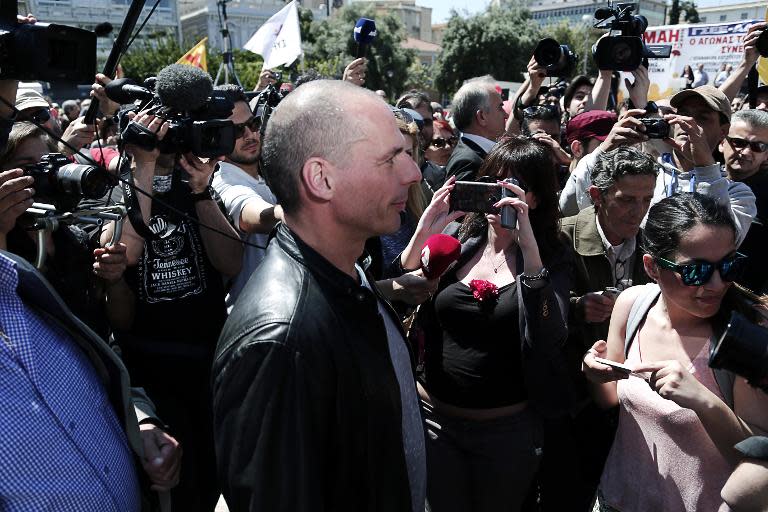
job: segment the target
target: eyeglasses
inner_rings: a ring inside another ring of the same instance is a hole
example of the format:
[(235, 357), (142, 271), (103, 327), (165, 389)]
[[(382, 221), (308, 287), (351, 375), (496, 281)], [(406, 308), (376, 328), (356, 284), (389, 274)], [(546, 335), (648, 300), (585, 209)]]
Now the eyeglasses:
[(758, 153), (765, 152), (768, 148), (768, 143), (757, 141), (750, 141), (741, 138), (733, 137), (726, 136), (726, 139), (733, 148), (738, 150), (742, 150), (749, 146), (752, 151)]
[(523, 111), (523, 116), (527, 119), (540, 119), (544, 120), (549, 119), (558, 119), (560, 116), (559, 108), (551, 105), (535, 105), (525, 108)]
[(456, 145), (458, 140), (457, 137), (451, 137), (447, 139), (442, 137), (432, 138), (430, 145), (438, 149), (441, 149), (447, 146), (451, 146), (452, 147)]
[(261, 127), (261, 117), (251, 117), (249, 120), (243, 123), (234, 123), (234, 134), (237, 139), (242, 138), (245, 134), (245, 128), (247, 127), (251, 132), (255, 133), (259, 131)]
[(49, 109), (43, 108), (33, 111), (23, 111), (20, 116), (20, 120), (30, 120), (39, 125), (48, 122), (51, 118), (51, 114)]
[(701, 286), (707, 283), (713, 275), (716, 268), (719, 272), (722, 280), (732, 282), (739, 278), (743, 272), (747, 256), (737, 253), (716, 263), (712, 263), (704, 261), (697, 261), (690, 263), (681, 265), (659, 257), (655, 259), (658, 265), (663, 268), (673, 271), (679, 274), (684, 285), (689, 286)]

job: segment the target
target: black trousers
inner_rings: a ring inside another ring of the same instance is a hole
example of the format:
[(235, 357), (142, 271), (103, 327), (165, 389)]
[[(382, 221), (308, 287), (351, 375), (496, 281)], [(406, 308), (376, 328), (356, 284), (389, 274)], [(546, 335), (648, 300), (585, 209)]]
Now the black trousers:
[(430, 405), (422, 403), (426, 430), (427, 472), (427, 508), (432, 512), (515, 512), (520, 510), (539, 466), (542, 453), (542, 429), (540, 419), (529, 408), (512, 416), (486, 421), (474, 421), (444, 416), (435, 412)]
[(210, 382), (212, 356), (200, 357), (199, 353), (189, 357), (178, 354), (168, 354), (148, 353), (136, 347), (122, 346), (123, 358), (130, 372), (132, 385), (143, 387), (155, 405), (158, 415), (167, 425), (170, 433), (181, 443), (183, 452), (179, 484), (171, 492), (173, 510), (187, 512), (213, 512), (220, 494), (220, 486), (217, 478), (214, 445)]

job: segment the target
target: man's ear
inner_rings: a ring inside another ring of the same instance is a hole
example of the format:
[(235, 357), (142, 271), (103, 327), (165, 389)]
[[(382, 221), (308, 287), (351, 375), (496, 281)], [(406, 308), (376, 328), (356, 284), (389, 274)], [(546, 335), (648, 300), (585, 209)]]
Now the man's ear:
[(300, 175), (301, 183), (311, 200), (318, 201), (327, 201), (331, 199), (333, 194), (334, 174), (333, 166), (327, 161), (321, 158), (313, 157), (306, 161), (303, 166)]
[(584, 149), (580, 141), (578, 140), (574, 140), (570, 145), (571, 152), (574, 157), (579, 159), (583, 157), (583, 149)]
[(730, 123), (720, 124), (720, 139), (719, 143), (722, 144), (724, 140), (724, 139), (728, 134), (730, 127)]
[(599, 206), (602, 202), (602, 198), (599, 190), (596, 186), (592, 185), (588, 188), (588, 192), (592, 201), (595, 206)]
[(652, 256), (648, 254), (643, 254), (643, 263), (646, 274), (655, 282), (657, 282), (659, 278), (659, 270)]
[(486, 121), (486, 114), (482, 109), (478, 109), (475, 113), (475, 119), (479, 126), (484, 126), (487, 124)]

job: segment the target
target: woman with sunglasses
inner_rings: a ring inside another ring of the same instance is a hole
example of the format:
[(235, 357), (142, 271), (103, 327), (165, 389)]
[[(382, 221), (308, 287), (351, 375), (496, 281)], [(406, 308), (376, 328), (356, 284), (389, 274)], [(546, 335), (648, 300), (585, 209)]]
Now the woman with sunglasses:
[(457, 143), (458, 139), (449, 125), (446, 121), (438, 120), (433, 122), (433, 137), (425, 151), (425, 159), (441, 167), (445, 166)]
[[(613, 310), (607, 341), (597, 341), (584, 358), (583, 371), (593, 383), (595, 400), (604, 407), (621, 406), (617, 433), (601, 479), (599, 493), (600, 511), (717, 511), (721, 504), (720, 492), (739, 457), (733, 446), (756, 431), (768, 430), (768, 398), (729, 372), (714, 371), (708, 367), (710, 348), (724, 329), (730, 313), (738, 304), (737, 291), (731, 287), (745, 262), (735, 248), (736, 228), (728, 208), (708, 196), (683, 193), (662, 200), (651, 208), (643, 235), (645, 271), (657, 283), (631, 288), (620, 295)], [(596, 361), (597, 357), (628, 365), (632, 373)]]
[[(540, 464), (543, 431), (540, 413), (549, 403), (541, 395), (549, 388), (560, 398), (568, 394), (567, 386), (557, 386), (550, 367), (567, 335), (566, 322), (571, 262), (560, 240), (555, 171), (550, 148), (537, 141), (517, 136), (499, 143), (488, 155), (477, 174), (512, 193), (494, 205), (517, 210), (517, 230), (502, 227), (499, 213), (468, 213), (460, 225), (450, 224), (445, 232), (458, 237), (462, 252), (455, 266), (442, 276), (432, 300), (423, 306), (417, 321), (424, 335), (422, 370), (418, 384), (427, 430), (427, 498), (431, 512), (520, 510)], [(406, 268), (416, 268), (420, 262), (418, 249), (430, 234), (441, 231), (456, 213), (449, 213), (450, 194), (455, 182), (451, 181), (437, 191), (401, 261)], [(501, 181), (514, 177), (520, 186)]]

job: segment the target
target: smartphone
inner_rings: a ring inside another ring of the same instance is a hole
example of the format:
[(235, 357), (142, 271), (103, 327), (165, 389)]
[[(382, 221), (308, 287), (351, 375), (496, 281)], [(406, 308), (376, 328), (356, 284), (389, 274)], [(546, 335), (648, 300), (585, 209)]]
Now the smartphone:
[(502, 198), (502, 189), (497, 183), (490, 183), (463, 181), (457, 181), (450, 193), (450, 211), (457, 211), (499, 214), (499, 208), (492, 206)]
[(618, 288), (614, 287), (606, 287), (603, 291), (603, 295), (606, 296), (616, 299), (621, 292)]
[[(505, 206), (501, 208), (501, 224), (505, 229), (512, 230), (517, 228), (517, 211), (511, 206)], [(512, 191), (502, 187), (502, 197), (514, 197), (515, 195)], [(514, 178), (506, 178), (505, 182), (514, 184), (519, 186), (519, 182)]]
[(617, 370), (623, 373), (630, 374), (632, 373), (632, 369), (628, 366), (624, 364), (602, 358), (598, 357), (595, 357), (595, 361), (602, 364), (609, 366), (615, 370)]

